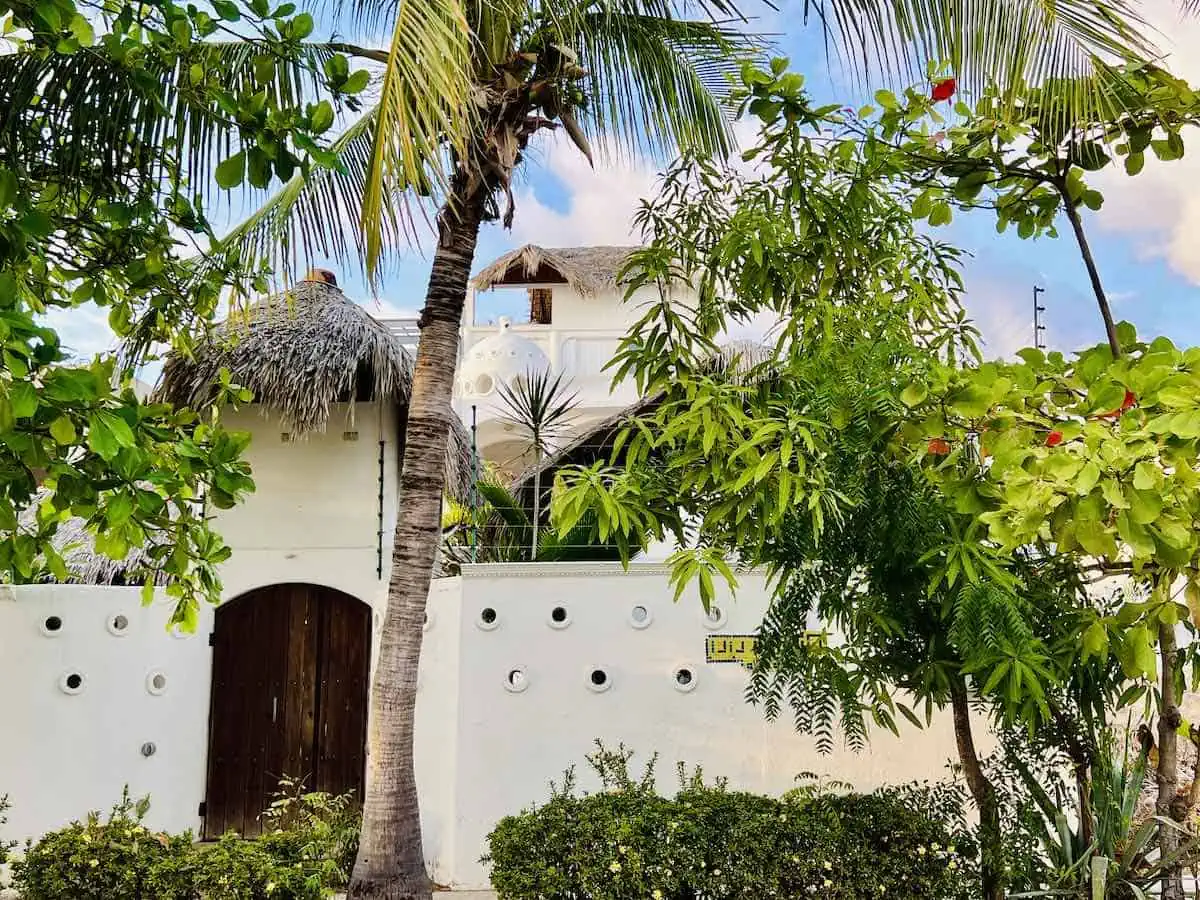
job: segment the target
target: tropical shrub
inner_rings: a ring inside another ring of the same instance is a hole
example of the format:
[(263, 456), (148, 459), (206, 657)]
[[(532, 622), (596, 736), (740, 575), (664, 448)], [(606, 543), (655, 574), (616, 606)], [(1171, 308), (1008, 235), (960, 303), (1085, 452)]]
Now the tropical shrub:
[(962, 839), (961, 805), (944, 821), (928, 813), (945, 799), (924, 788), (890, 789), (871, 794), (838, 794), (820, 790), (800, 790), (778, 799), (729, 790), (724, 783), (706, 784), (698, 770), (689, 776), (680, 766), (681, 789), (674, 798), (662, 797), (654, 789), (653, 760), (637, 781), (628, 775), (629, 750), (607, 751), (602, 747), (587, 759), (600, 776), (604, 791), (577, 795), (571, 771), (546, 805), (502, 820), (488, 838), (492, 885), (502, 900), (536, 897), (546, 900), (666, 900), (820, 896), (832, 900), (857, 900), (902, 896), (911, 900), (955, 900), (969, 896), (972, 845)]
[(322, 884), (332, 887), (342, 887), (348, 883), (357, 853), (361, 828), (361, 812), (359, 804), (352, 792), (339, 795), (305, 791), (302, 779), (284, 777), (273, 802), (263, 814), (264, 832), (259, 841), (277, 860), (303, 867), (310, 872), (319, 874)]
[[(24, 856), (13, 864), (13, 883), (24, 900), (258, 900), (315, 900), (346, 884), (357, 851), (360, 820), (357, 803), (351, 794), (339, 795), (304, 791), (302, 781), (285, 778), (271, 807), (263, 813), (264, 836), (248, 841), (231, 832), (214, 845), (196, 845), (190, 832), (172, 836), (145, 828), (143, 821), (149, 808), (149, 797), (133, 802), (127, 790), (105, 820), (94, 811), (81, 821), (27, 843)], [(7, 804), (0, 799), (0, 824)], [(4, 860), (4, 845), (0, 843), (0, 861)]]
[[(0, 795), (0, 826), (7, 824), (7, 812), (11, 807), (7, 795)], [(2, 865), (7, 861), (8, 853), (16, 844), (16, 842), (10, 841), (6, 841), (0, 838), (0, 865)]]
[(119, 897), (125, 900), (189, 900), (195, 896), (192, 887), (192, 834), (171, 836), (149, 830), (142, 823), (149, 806), (148, 798), (134, 802), (126, 791), (104, 820), (94, 811), (85, 820), (48, 834), (35, 843), (28, 843), (23, 857), (16, 860), (13, 866), (13, 885), (25, 900), (108, 900)]
[(201, 848), (196, 851), (193, 883), (194, 893), (188, 896), (202, 897), (206, 900), (319, 900), (329, 894), (319, 872), (308, 867), (277, 859), (266, 844), (260, 841), (244, 840), (231, 833), (210, 848)]

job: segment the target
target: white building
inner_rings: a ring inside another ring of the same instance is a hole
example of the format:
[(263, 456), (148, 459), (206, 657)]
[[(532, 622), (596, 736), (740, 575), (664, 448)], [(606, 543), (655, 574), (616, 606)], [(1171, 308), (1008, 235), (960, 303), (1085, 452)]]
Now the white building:
[[(169, 599), (141, 608), (138, 588), (122, 586), (123, 566), (96, 566), (84, 548), (69, 558), (79, 584), (10, 587), (0, 590), (0, 683), (5, 684), (5, 725), (0, 745), (0, 791), (13, 802), (6, 837), (33, 837), (116, 800), (127, 783), (135, 795), (150, 793), (153, 825), (214, 837), (231, 828), (250, 834), (279, 777), (304, 775), (314, 789), (362, 791), (369, 675), (385, 604), (407, 394), (406, 323), (378, 323), (327, 283), (298, 285), (291, 306), (260, 306), (190, 362), (167, 364), (164, 388), (176, 401), (200, 401), (219, 368), (226, 367), (262, 401), (230, 415), (229, 423), (254, 434), (248, 453), (258, 488), (244, 503), (216, 516), (216, 526), (235, 552), (223, 569), (223, 603), (204, 610), (195, 635), (167, 631)], [(868, 788), (884, 782), (941, 777), (954, 745), (945, 728), (908, 732), (902, 743), (883, 734), (864, 755), (824, 757), (786, 721), (771, 724), (744, 702), (745, 670), (719, 661), (738, 637), (753, 635), (769, 600), (760, 576), (746, 576), (736, 598), (723, 597), (710, 617), (689, 599), (675, 604), (662, 566), (523, 563), (465, 566), (460, 577), (436, 579), (431, 593), (419, 684), (417, 765), (428, 861), (435, 882), (457, 888), (486, 888), (485, 836), (499, 818), (547, 798), (547, 782), (581, 761), (597, 738), (663, 757), (664, 789), (671, 790), (672, 761), (683, 760), (750, 790), (783, 791), (799, 772), (825, 772)], [(580, 428), (607, 417), (637, 398), (623, 389), (610, 394), (602, 367), (637, 311), (622, 302), (615, 275), (627, 251), (617, 247), (551, 251), (524, 247), (484, 270), (484, 284), (527, 291), (533, 321), (504, 324), (480, 321), (481, 294), (472, 295), (456, 401), (460, 413), (477, 406), (481, 455), (499, 461), (519, 448), (498, 419), (494, 387), (538, 365), (569, 374), (581, 397)], [(456, 431), (447, 463), (451, 488), (463, 496), (470, 471), (466, 429)]]

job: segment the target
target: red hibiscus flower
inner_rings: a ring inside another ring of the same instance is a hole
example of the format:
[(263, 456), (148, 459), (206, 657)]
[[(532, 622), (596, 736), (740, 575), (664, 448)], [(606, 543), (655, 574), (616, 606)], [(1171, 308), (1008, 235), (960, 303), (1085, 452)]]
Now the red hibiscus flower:
[(1050, 447), (1054, 447), (1062, 443), (1064, 439), (1064, 436), (1062, 432), (1056, 430), (1049, 433), (1045, 441), (1046, 446)]
[(953, 77), (934, 83), (931, 94), (931, 100), (938, 101), (949, 100), (955, 92), (956, 88), (956, 79)]
[(951, 450), (949, 442), (942, 438), (933, 438), (928, 443), (928, 454), (939, 456), (944, 456), (949, 454)]

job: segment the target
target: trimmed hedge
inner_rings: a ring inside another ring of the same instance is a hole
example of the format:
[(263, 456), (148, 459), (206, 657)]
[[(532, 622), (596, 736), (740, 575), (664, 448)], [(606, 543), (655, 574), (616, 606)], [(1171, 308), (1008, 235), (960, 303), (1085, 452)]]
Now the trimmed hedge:
[(623, 749), (616, 754), (602, 750), (588, 759), (601, 775), (605, 791), (589, 795), (575, 795), (571, 774), (546, 805), (502, 820), (488, 838), (493, 887), (503, 900), (680, 900), (819, 896), (825, 900), (874, 900), (884, 897), (912, 900), (954, 900), (971, 896), (973, 847), (966, 836), (956, 795), (923, 788), (906, 788), (868, 794), (836, 794), (814, 789), (795, 791), (781, 799), (727, 790), (724, 784), (704, 785), (699, 774), (683, 780), (679, 794), (670, 800), (655, 793), (651, 766), (640, 781), (630, 780), (625, 767), (631, 755)]

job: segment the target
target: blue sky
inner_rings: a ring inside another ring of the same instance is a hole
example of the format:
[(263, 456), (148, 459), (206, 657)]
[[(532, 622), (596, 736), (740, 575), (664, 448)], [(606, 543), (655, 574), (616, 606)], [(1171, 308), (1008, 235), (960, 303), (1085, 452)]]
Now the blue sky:
[[(1090, 239), (1117, 317), (1130, 319), (1144, 335), (1165, 334), (1182, 344), (1200, 344), (1200, 320), (1194, 305), (1200, 297), (1200, 140), (1183, 160), (1165, 165), (1151, 160), (1141, 175), (1129, 179), (1121, 170), (1103, 173), (1097, 185), (1106, 196), (1105, 206), (1087, 220)], [(997, 236), (991, 212), (961, 215), (939, 235), (971, 253), (964, 270), (969, 310), (983, 329), (990, 355), (1006, 355), (1031, 341), (1031, 290), (1035, 283), (1045, 288), (1046, 343), (1065, 350), (1101, 341), (1103, 333), (1081, 260), (1068, 230), (1060, 238), (1022, 241), (1012, 233)], [(545, 137), (531, 151), (516, 189), (517, 215), (511, 233), (494, 224), (485, 226), (478, 247), (476, 269), (513, 246), (529, 242), (552, 246), (634, 242), (629, 220), (640, 197), (650, 195), (661, 160), (635, 159), (617, 165), (600, 162), (594, 171), (568, 146), (555, 137)], [(780, 54), (790, 57), (792, 69), (802, 72), (817, 100), (860, 103), (863, 93), (839, 74), (838, 62), (829, 60), (818, 27), (802, 24), (802, 0), (786, 0), (781, 9), (758, 20), (758, 30), (774, 34)], [(430, 243), (421, 248), (405, 248), (376, 299), (353, 271), (338, 272), (346, 293), (379, 313), (410, 313), (419, 308), (428, 275)], [(1169, 69), (1200, 85), (1200, 19), (1181, 23), (1167, 0), (1149, 0), (1150, 21), (1160, 29)], [(110, 339), (97, 310), (79, 310), (54, 317), (68, 344), (82, 354), (102, 349)], [(350, 38), (383, 47), (387, 38), (350, 34)], [(338, 24), (325, 18), (318, 32), (335, 33)]]

